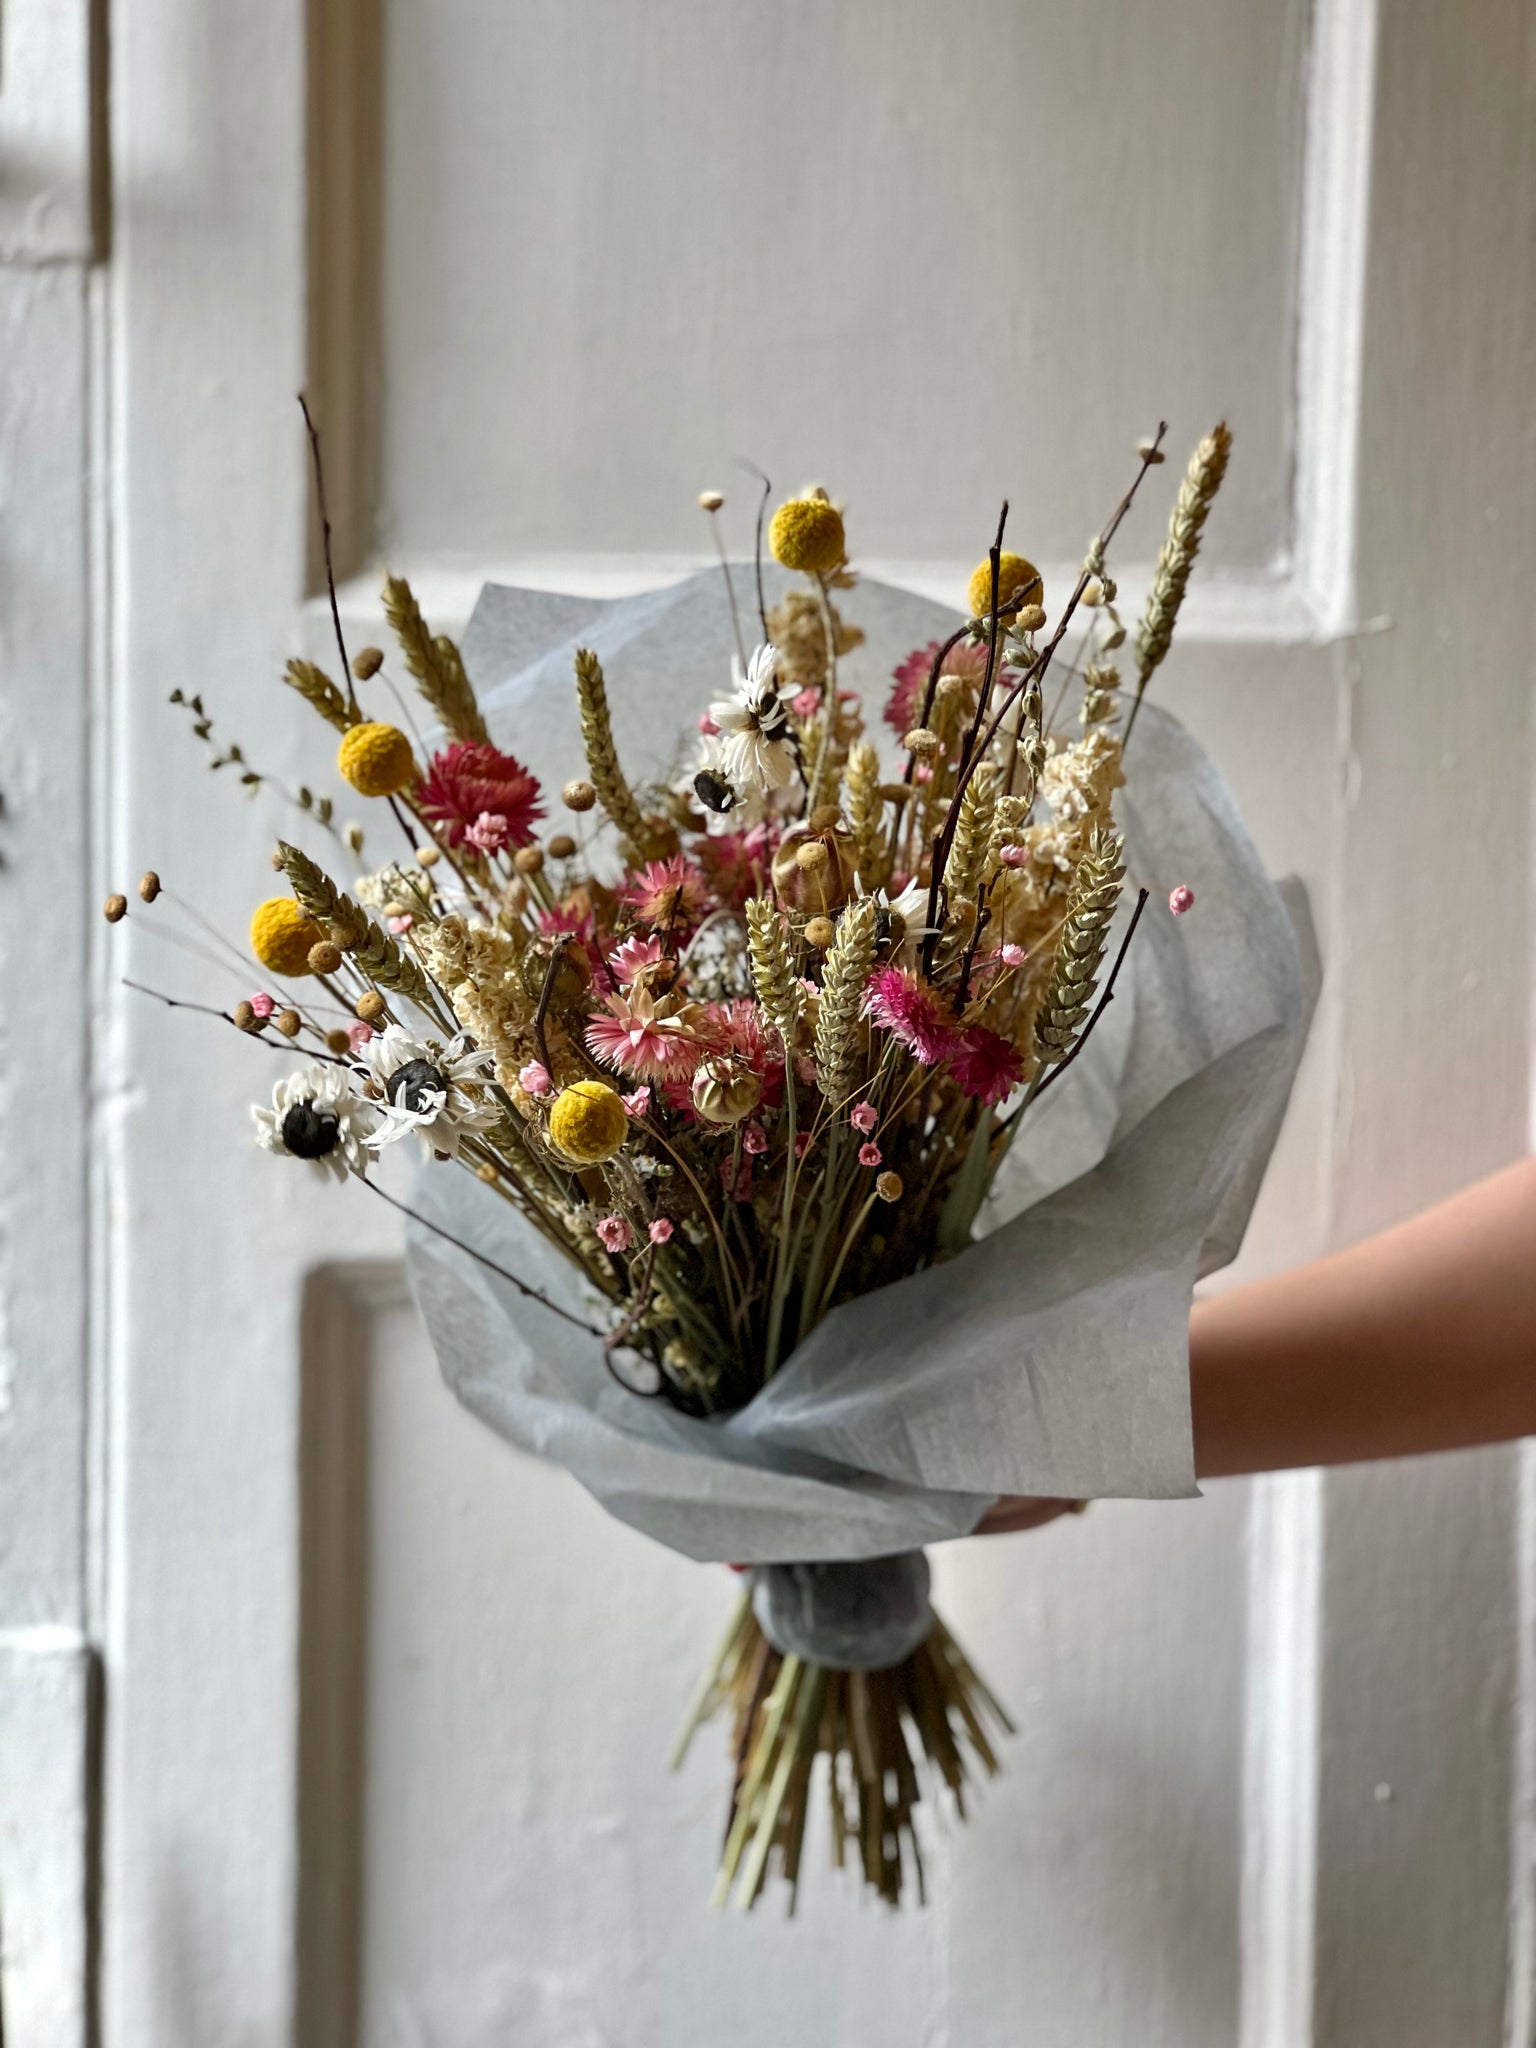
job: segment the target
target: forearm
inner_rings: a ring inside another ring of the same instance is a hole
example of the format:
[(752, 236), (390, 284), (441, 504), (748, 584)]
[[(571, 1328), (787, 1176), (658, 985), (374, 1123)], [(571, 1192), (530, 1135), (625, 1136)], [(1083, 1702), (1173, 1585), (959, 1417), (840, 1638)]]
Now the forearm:
[(1197, 1471), (1205, 1477), (1408, 1455), (1536, 1434), (1536, 1160), (1526, 1160), (1388, 1232), (1311, 1266), (1198, 1303), (1191, 1319), (1190, 1356)]

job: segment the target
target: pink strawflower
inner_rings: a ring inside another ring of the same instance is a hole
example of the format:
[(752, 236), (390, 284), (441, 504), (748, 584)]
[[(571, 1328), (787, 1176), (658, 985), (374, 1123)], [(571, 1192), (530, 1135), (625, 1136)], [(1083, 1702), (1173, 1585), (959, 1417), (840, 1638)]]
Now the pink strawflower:
[(271, 1018), (277, 1008), (275, 1000), (269, 993), (259, 992), (249, 998), (251, 1010), (256, 1017), (264, 1021)]
[(1028, 847), (1015, 843), (1003, 844), (999, 851), (999, 859), (1002, 865), (1011, 869), (1021, 869), (1027, 865), (1030, 857)]
[(350, 1047), (353, 1053), (359, 1053), (375, 1034), (372, 1026), (364, 1020), (356, 1020), (347, 1028)]
[(502, 851), (508, 842), (509, 830), (506, 818), (498, 813), (483, 811), (463, 833), (465, 843), (486, 855), (494, 855)]
[(1023, 1079), (1024, 1061), (1017, 1047), (997, 1033), (982, 1025), (972, 1025), (959, 1035), (950, 1052), (950, 1070), (964, 1093), (990, 1106), (1004, 1100)]
[(609, 1252), (617, 1254), (630, 1249), (634, 1242), (634, 1235), (628, 1220), (615, 1214), (599, 1220), (595, 1227), (599, 1240)]
[(634, 982), (644, 969), (658, 963), (665, 955), (660, 938), (630, 936), (610, 956), (610, 964), (618, 982), (626, 986)]
[(903, 1043), (922, 1065), (936, 1065), (951, 1049), (954, 1042), (953, 1022), (946, 1006), (934, 990), (914, 972), (893, 964), (876, 969), (865, 986), (865, 1010), (872, 1021)]
[(704, 1051), (683, 1021), (667, 1004), (659, 1004), (645, 989), (633, 989), (625, 994), (607, 996), (604, 1010), (593, 1012), (586, 1027), (586, 1044), (597, 1059), (638, 1080), (653, 1081), (690, 1075)]
[(518, 1084), (525, 1093), (534, 1097), (542, 1097), (550, 1091), (552, 1084), (550, 1072), (542, 1062), (531, 1058), (518, 1072)]
[[(935, 640), (924, 647), (913, 650), (893, 672), (895, 684), (884, 711), (886, 721), (898, 735), (903, 735), (917, 724), (933, 661), (943, 644)], [(976, 644), (963, 641), (948, 651), (942, 673), (961, 675), (978, 688), (985, 674), (987, 651), (986, 643)]]
[(1015, 969), (1024, 965), (1027, 958), (1026, 949), (1019, 945), (1009, 942), (1000, 947), (997, 958), (1005, 968)]
[(538, 782), (520, 762), (487, 742), (456, 742), (433, 756), (429, 770), (416, 793), (416, 805), (447, 846), (459, 846), (487, 813), (502, 819), (507, 840), (518, 847), (531, 843), (534, 823), (544, 815)]
[(760, 1124), (750, 1124), (742, 1131), (743, 1152), (754, 1156), (764, 1154), (768, 1148), (768, 1136)]
[(784, 1075), (782, 1051), (776, 1034), (767, 1026), (759, 1006), (748, 997), (700, 1005), (701, 1023), (696, 1027), (700, 1036), (707, 1039), (712, 1050), (728, 1054), (755, 1073), (762, 1086), (764, 1106), (774, 1107), (782, 1097)]
[(629, 875), (620, 900), (635, 911), (641, 921), (655, 925), (665, 921), (668, 926), (692, 926), (701, 922), (709, 906), (704, 878), (700, 870), (681, 852), (664, 861), (651, 861)]
[(649, 1224), (648, 1236), (651, 1243), (657, 1245), (667, 1244), (673, 1236), (675, 1227), (672, 1221), (665, 1217), (658, 1217)]
[(652, 1097), (652, 1091), (649, 1086), (643, 1085), (630, 1093), (623, 1095), (621, 1100), (626, 1111), (632, 1118), (643, 1118), (648, 1112)]
[(398, 937), (403, 936), (411, 930), (414, 921), (410, 912), (398, 915), (392, 916), (387, 919), (388, 928), (391, 934)]
[(867, 1168), (877, 1167), (881, 1164), (883, 1156), (879, 1145), (872, 1142), (867, 1142), (859, 1148), (858, 1160), (861, 1165)]
[(1195, 900), (1193, 891), (1186, 885), (1180, 884), (1172, 890), (1169, 897), (1169, 909), (1174, 916), (1181, 916), (1185, 914), (1193, 907)]
[(866, 1100), (856, 1104), (849, 1112), (849, 1121), (853, 1128), (867, 1136), (872, 1134), (876, 1129), (879, 1121), (878, 1112), (873, 1104)]

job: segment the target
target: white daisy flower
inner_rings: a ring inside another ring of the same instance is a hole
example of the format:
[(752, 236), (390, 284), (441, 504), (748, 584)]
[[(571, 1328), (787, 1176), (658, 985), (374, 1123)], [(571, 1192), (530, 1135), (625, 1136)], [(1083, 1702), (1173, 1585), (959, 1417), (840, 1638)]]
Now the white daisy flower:
[(733, 673), (738, 693), (736, 699), (715, 701), (709, 705), (709, 716), (719, 729), (717, 757), (720, 772), (739, 794), (761, 796), (785, 786), (795, 774), (795, 758), (788, 742), (789, 720), (776, 685), (777, 652), (770, 642), (758, 646), (743, 676), (738, 658), (733, 657)]
[(374, 1152), (414, 1131), (427, 1155), (458, 1156), (462, 1139), (495, 1128), (502, 1116), (501, 1108), (478, 1093), (493, 1077), (494, 1059), (490, 1051), (473, 1049), (466, 1034), (459, 1034), (445, 1046), (418, 1039), (393, 1023), (364, 1046), (355, 1071), (376, 1106), (381, 1121), (365, 1141)]
[[(905, 964), (913, 964), (920, 944), (933, 928), (928, 922), (929, 886), (914, 879), (895, 897), (887, 900), (885, 890), (876, 892), (877, 905), (890, 913), (893, 929), (892, 959)], [(895, 930), (898, 926), (902, 935), (895, 939)]]
[(368, 1163), (364, 1149), (373, 1123), (372, 1109), (353, 1092), (346, 1068), (317, 1063), (292, 1071), (274, 1086), (271, 1109), (254, 1104), (251, 1111), (257, 1145), (275, 1154), (300, 1159), (311, 1165), (320, 1177), (345, 1181), (350, 1172), (362, 1176)]

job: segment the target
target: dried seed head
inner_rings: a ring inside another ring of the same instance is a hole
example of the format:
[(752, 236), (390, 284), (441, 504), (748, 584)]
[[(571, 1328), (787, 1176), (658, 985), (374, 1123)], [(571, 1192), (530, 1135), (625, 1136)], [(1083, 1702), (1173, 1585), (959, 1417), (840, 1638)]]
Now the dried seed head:
[[(351, 853), (356, 857), (361, 854), (365, 836), (363, 827), (354, 821), (344, 827), (343, 835), (344, 841)], [(280, 856), (274, 855), (272, 865), (279, 870), (282, 865)]]
[(324, 939), (312, 946), (308, 955), (309, 969), (318, 974), (330, 974), (339, 970), (343, 957), (340, 948), (328, 939)]
[(825, 950), (832, 942), (835, 935), (835, 927), (830, 919), (818, 916), (809, 920), (805, 927), (804, 936), (807, 945), (818, 951)]
[(382, 666), (385, 658), (382, 650), (374, 645), (361, 648), (351, 663), (352, 674), (358, 679), (366, 681), (374, 676)]
[(1151, 438), (1145, 438), (1137, 443), (1137, 456), (1148, 465), (1162, 464), (1165, 460), (1165, 454)]
[(289, 1008), (278, 1013), (272, 1021), (279, 1032), (289, 1039), (296, 1038), (302, 1026), (302, 1021), (297, 1011)]
[(514, 858), (514, 865), (518, 873), (525, 876), (537, 874), (543, 870), (545, 857), (542, 849), (536, 846), (527, 846), (519, 849)]
[(122, 920), (126, 914), (128, 906), (126, 897), (118, 892), (106, 897), (103, 907), (103, 914), (107, 922), (114, 924)]
[(1102, 601), (1103, 594), (1101, 580), (1097, 576), (1089, 578), (1084, 587), (1080, 601), (1082, 606), (1089, 609), (1097, 608)]
[(698, 505), (707, 513), (713, 513), (719, 511), (724, 503), (724, 495), (717, 490), (704, 490), (698, 494)]
[(146, 872), (141, 878), (138, 887), (138, 892), (144, 903), (153, 903), (161, 892), (161, 882), (158, 874), (151, 870)]
[(409, 906), (397, 899), (390, 899), (382, 906), (384, 915), (388, 917), (398, 918), (412, 915)]
[(899, 807), (910, 799), (912, 792), (908, 785), (898, 782), (884, 783), (879, 786), (878, 793), (882, 801), (889, 802)]
[[(1017, 617), (1016, 624), (1021, 631), (1029, 633), (1038, 631), (1046, 623), (1046, 614), (1043, 608), (1037, 604), (1023, 606)], [(1088, 601), (1085, 591), (1084, 603)]]
[(578, 813), (588, 812), (595, 806), (597, 799), (596, 789), (590, 781), (582, 779), (567, 782), (562, 791), (562, 801), (568, 809)]
[(896, 1203), (901, 1197), (904, 1190), (901, 1176), (896, 1172), (887, 1170), (880, 1173), (876, 1178), (875, 1191), (878, 1197), (886, 1203)]
[(355, 1015), (364, 1022), (373, 1023), (383, 1016), (387, 1006), (384, 998), (377, 990), (369, 989), (358, 997), (354, 1007)]
[(424, 869), (429, 869), (437, 864), (442, 857), (440, 848), (434, 844), (423, 844), (416, 849), (416, 862)]
[(561, 860), (572, 858), (577, 850), (575, 840), (570, 835), (561, 833), (551, 837), (548, 844), (548, 851), (551, 857)]
[(829, 857), (827, 848), (824, 842), (818, 839), (811, 839), (799, 846), (794, 857), (797, 865), (805, 871), (812, 872), (826, 865)]
[(906, 750), (920, 760), (930, 759), (938, 753), (941, 744), (938, 734), (928, 727), (917, 727), (907, 732), (902, 743)]
[(347, 1054), (350, 1049), (350, 1039), (347, 1032), (338, 1028), (330, 1031), (326, 1034), (326, 1044), (329, 1051), (338, 1056)]
[(258, 1019), (251, 1003), (247, 1000), (241, 1000), (236, 1004), (232, 1013), (232, 1020), (239, 1029), (247, 1032), (260, 1031), (263, 1020)]
[(824, 804), (818, 806), (810, 815), (807, 822), (811, 830), (818, 833), (833, 830), (841, 821), (841, 811), (837, 804)]

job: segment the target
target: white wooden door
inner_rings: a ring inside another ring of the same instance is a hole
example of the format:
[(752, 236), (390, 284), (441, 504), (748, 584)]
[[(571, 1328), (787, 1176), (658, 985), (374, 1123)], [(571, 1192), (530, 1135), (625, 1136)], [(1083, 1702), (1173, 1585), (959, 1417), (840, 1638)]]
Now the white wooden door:
[[(88, 814), (70, 902), (153, 866), (220, 922), (245, 917), (278, 814), (233, 803), (163, 699), (200, 688), (225, 735), (294, 778), (314, 736), (273, 687), (284, 654), (321, 631), (296, 390), (307, 381), (324, 414), (351, 616), (368, 618), (377, 556), (407, 569), (450, 629), (486, 573), (610, 591), (698, 558), (692, 495), (750, 453), (789, 486), (818, 473), (843, 492), (866, 567), (954, 598), (1008, 491), (1015, 532), (1048, 562), (1075, 560), (1147, 422), (1165, 413), (1181, 445), (1225, 413), (1239, 448), (1166, 695), (1225, 763), (1271, 864), (1309, 882), (1329, 976), (1312, 1050), (1241, 1270), (1271, 1269), (1356, 1237), (1514, 1155), (1529, 1142), (1531, 689), (1522, 589), (1536, 536), (1530, 475), (1536, 25), (1524, 0), (1192, 0), (1154, 11), (1111, 0), (832, 1), (610, 0), (111, 0), (110, 241), (14, 253), (0, 278), (60, 421), (26, 444), (61, 498), (10, 502), (5, 549), (37, 642), (11, 641), (28, 730), (77, 781), (35, 788), (0, 888), (27, 974), (39, 920), (22, 893), (57, 816)], [(40, 1222), (31, 1169), (8, 1188), (14, 1398), (0, 1421), (0, 1652), (30, 1629), (106, 1673), (98, 2005), (105, 2048), (757, 2042), (1456, 2048), (1531, 2041), (1536, 1936), (1536, 1482), (1523, 1450), (1219, 1488), (1189, 1505), (1108, 1505), (1033, 1538), (953, 1546), (938, 1561), (943, 1601), (1021, 1717), (1005, 1780), (937, 1847), (933, 1905), (895, 1920), (813, 1882), (799, 1922), (712, 1920), (703, 1904), (723, 1781), (707, 1739), (681, 1779), (661, 1764), (690, 1677), (730, 1599), (725, 1577), (649, 1547), (452, 1408), (401, 1292), (395, 1231), (359, 1198), (309, 1201), (244, 1144), (251, 1053), (123, 991), (119, 971), (192, 993), (202, 971), (133, 928), (77, 981), (96, 1028), (88, 1129), (27, 1011), (12, 1012), (11, 1115), (37, 1117), (36, 1064), (66, 1101), (35, 1182), (59, 1189), (59, 1148), (90, 1159)], [(27, 1302), (73, 1300), (92, 1277), (88, 1336), (37, 1334)], [(51, 987), (85, 955), (70, 909), (49, 928)], [(16, 1857), (0, 1868), (7, 1925), (43, 1895)], [(75, 2038), (39, 2004), (21, 2048)], [(56, 1567), (32, 1533), (57, 1524), (77, 1543)], [(1159, 535), (1150, 507), (1127, 537), (1144, 566)], [(0, 1769), (0, 1854), (21, 1804)]]

